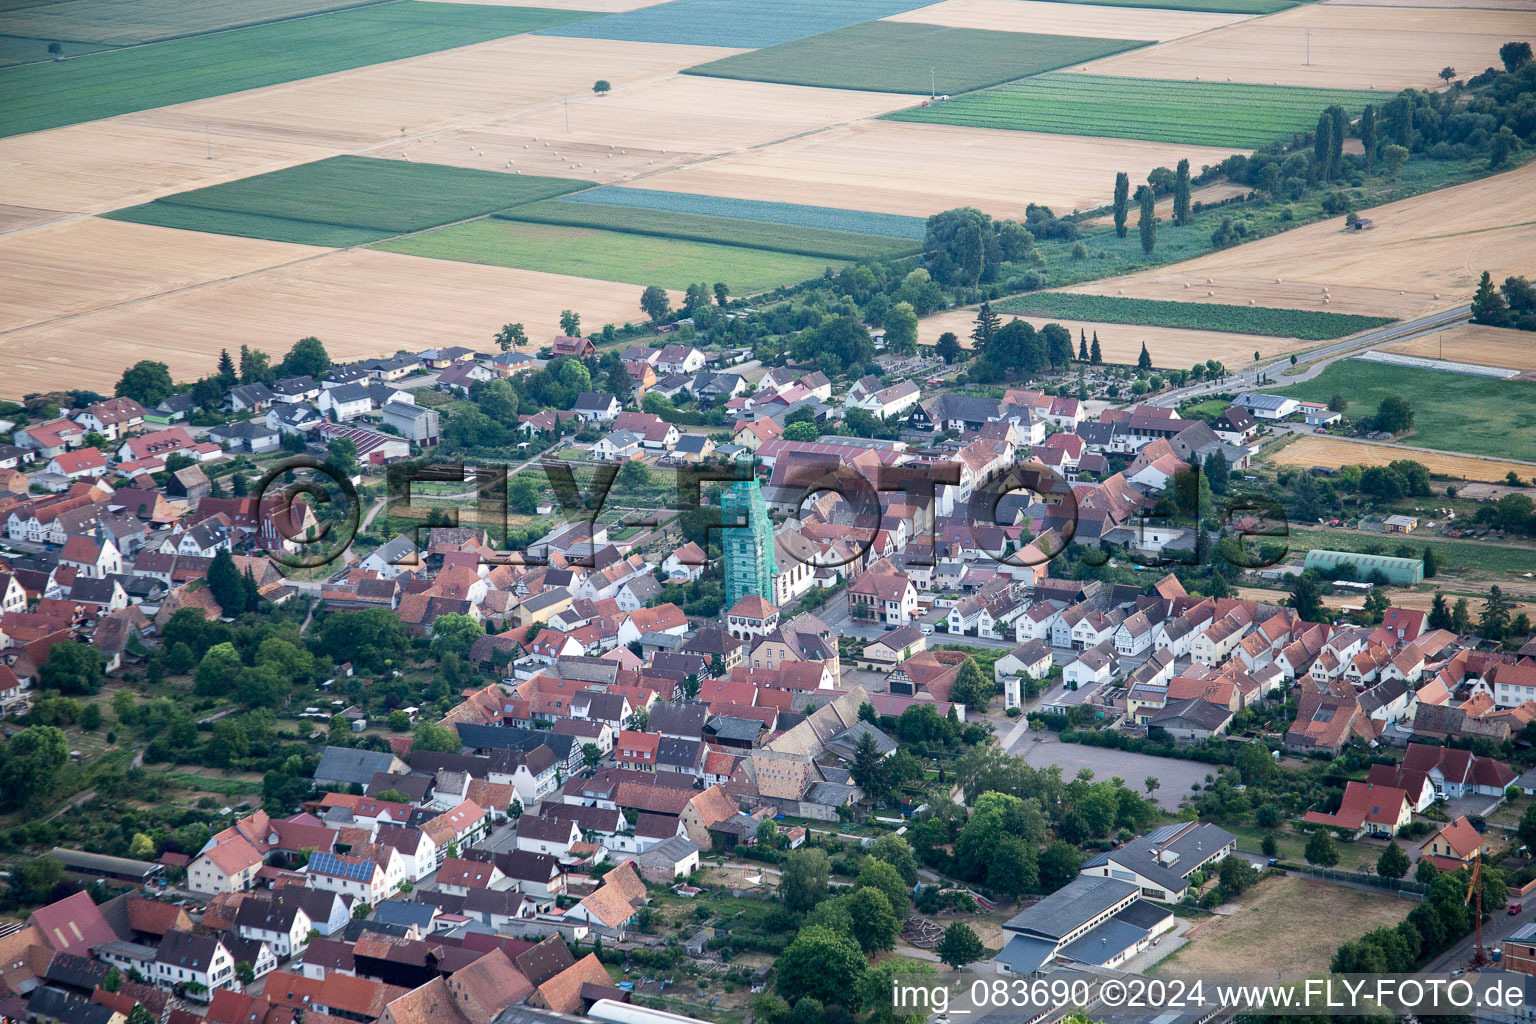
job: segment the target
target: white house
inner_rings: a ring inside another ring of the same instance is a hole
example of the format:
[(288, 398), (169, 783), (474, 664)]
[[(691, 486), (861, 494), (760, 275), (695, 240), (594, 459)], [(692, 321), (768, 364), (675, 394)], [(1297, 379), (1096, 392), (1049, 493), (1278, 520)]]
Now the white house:
[(393, 849), (388, 847), (376, 847), (376, 856), (368, 858), (356, 858), (321, 852), (312, 853), (305, 869), (313, 887), (349, 896), (371, 905), (395, 893), (405, 879), (402, 862)]
[(296, 955), (307, 947), (309, 933), (315, 925), (297, 898), (278, 890), (273, 899), (246, 898), (241, 904), (236, 914), (235, 925), (238, 934), (244, 938), (268, 943), (277, 957), (284, 958)]
[(1286, 419), (1300, 411), (1301, 407), (1299, 400), (1279, 395), (1255, 392), (1243, 392), (1233, 400), (1232, 405), (1246, 410), (1257, 419), (1274, 421)]
[(578, 395), (572, 410), (578, 418), (585, 422), (606, 423), (614, 420), (622, 409), (621, 403), (612, 394), (587, 392)]
[(1030, 640), (1006, 654), (994, 664), (994, 679), (1004, 687), (1005, 708), (1020, 707), (1022, 702), (1020, 677), (1024, 676), (1036, 680), (1048, 677), (1051, 673), (1053, 662), (1051, 650), (1042, 640)]
[(1106, 682), (1112, 677), (1117, 665), (1117, 661), (1111, 645), (1106, 642), (1083, 651), (1063, 668), (1063, 679), (1065, 683), (1081, 688)]
[(177, 986), (200, 985), (210, 994), (217, 989), (235, 986), (235, 958), (227, 946), (218, 938), (174, 930), (165, 933), (159, 944), (150, 979), (156, 985), (167, 988)]

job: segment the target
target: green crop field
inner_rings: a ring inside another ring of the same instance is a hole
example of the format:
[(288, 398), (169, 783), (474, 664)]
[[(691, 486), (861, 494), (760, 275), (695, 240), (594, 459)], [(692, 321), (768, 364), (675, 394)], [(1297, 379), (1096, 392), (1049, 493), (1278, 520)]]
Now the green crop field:
[(123, 46), (289, 19), (381, 2), (377, 0), (261, 0), (260, 4), (247, 0), (132, 0), (46, 0), (42, 2), (20, 3), (0, 13), (0, 31), (45, 40), (68, 40)]
[(915, 253), (920, 247), (919, 243), (876, 236), (647, 209), (555, 200), (522, 206), (498, 216), (511, 220), (601, 229), (693, 241), (708, 242), (838, 260), (880, 259)]
[(314, 245), (352, 245), (475, 217), (587, 187), (591, 182), (344, 155), (181, 194), (107, 215), (114, 219)]
[[(1305, 401), (1328, 402), (1333, 394), (1343, 395), (1349, 402), (1348, 415), (1355, 418), (1371, 415), (1383, 398), (1394, 395), (1407, 399), (1414, 412), (1414, 427), (1402, 440), (1407, 444), (1447, 451), (1536, 461), (1536, 383), (1518, 380), (1501, 380), (1348, 359), (1330, 364), (1317, 378), (1279, 390), (1283, 394)], [(1413, 453), (1404, 451), (1403, 458), (1413, 458)]]
[[(36, 38), (11, 35), (0, 35), (0, 68), (27, 63), (53, 61), (54, 57), (47, 52), (47, 47), (56, 40), (45, 38)], [(85, 42), (59, 41), (63, 51), (61, 56), (69, 58), (100, 51), (111, 48), (105, 44)]]
[(895, 120), (1074, 135), (1115, 137), (1199, 145), (1257, 148), (1315, 126), (1320, 112), (1335, 103), (1354, 114), (1369, 104), (1384, 102), (1382, 94), (1360, 91), (1223, 83), (1152, 80), (1073, 74), (1051, 74), (1017, 82), (927, 107), (915, 107), (885, 115)]
[[(1400, 544), (1406, 544), (1419, 551), (1426, 547), (1433, 549), (1441, 564), (1448, 569), (1465, 569), (1486, 572), (1516, 572), (1525, 573), (1536, 571), (1536, 548), (1522, 546), (1447, 539), (1424, 540), (1415, 535), (1403, 537), (1348, 532), (1343, 530), (1292, 527), (1288, 530), (1288, 549), (1293, 552), (1306, 552), (1314, 549), (1389, 554)], [(1403, 452), (1403, 458), (1412, 459), (1414, 452)]]
[(583, 12), (403, 0), (337, 12), (91, 54), (61, 62), (38, 63), (0, 69), (0, 137), (36, 131), (316, 76), (476, 43), (590, 17)]
[(561, 201), (567, 203), (587, 203), (638, 208), (762, 223), (813, 228), (834, 232), (923, 241), (926, 234), (926, 218), (846, 209), (617, 186), (605, 186), (564, 197)]
[[(811, 86), (890, 92), (958, 94), (1146, 45), (1138, 41), (963, 29), (913, 23), (874, 21), (703, 64), (688, 70), (689, 74)], [(934, 78), (929, 71), (934, 67), (942, 69)]]
[(1000, 311), (1087, 321), (1218, 331), (1321, 341), (1338, 338), (1394, 322), (1392, 318), (1285, 309), (1063, 293), (1034, 293), (1007, 300), (997, 307)]
[[(647, 286), (653, 284), (679, 290), (691, 283), (725, 281), (734, 294), (750, 294), (818, 276), (830, 263), (826, 260), (784, 253), (583, 228), (485, 219), (378, 244), (380, 250), (426, 257), (503, 266)], [(843, 263), (834, 261), (832, 269), (840, 269)]]

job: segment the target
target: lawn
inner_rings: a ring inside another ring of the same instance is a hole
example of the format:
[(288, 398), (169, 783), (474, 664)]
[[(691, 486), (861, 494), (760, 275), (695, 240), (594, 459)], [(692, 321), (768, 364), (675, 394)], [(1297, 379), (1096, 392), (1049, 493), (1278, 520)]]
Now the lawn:
[(341, 156), (188, 192), (110, 214), (113, 219), (315, 245), (353, 245), (483, 215), (589, 186), (590, 182), (365, 157)]
[(119, 0), (46, 0), (42, 2), (21, 4), (0, 14), (0, 31), (47, 41), (69, 40), (118, 46), (131, 45), (299, 17), (375, 3), (380, 0), (262, 0), (258, 5), (250, 0), (136, 0), (130, 3)]
[[(1349, 359), (1335, 362), (1314, 379), (1282, 389), (1280, 393), (1302, 400), (1327, 403), (1335, 393), (1348, 398), (1350, 415), (1357, 417), (1369, 416), (1386, 396), (1406, 398), (1415, 415), (1412, 431), (1398, 440), (1422, 447), (1536, 462), (1536, 385), (1529, 381), (1484, 378)], [(1413, 458), (1411, 451), (1402, 457)]]
[(1383, 98), (1374, 92), (1207, 82), (1171, 81), (1053, 73), (922, 108), (912, 108), (886, 115), (888, 119), (1086, 136), (1103, 136), (1201, 145), (1255, 148), (1315, 127), (1320, 111), (1335, 103), (1354, 113)]
[(653, 43), (674, 43), (751, 49), (767, 47), (927, 6), (929, 0), (789, 0), (673, 0), (667, 3), (610, 15), (579, 24), (545, 30), (543, 34)]
[[(1341, 530), (1303, 529), (1292, 527), (1289, 531), (1289, 549), (1294, 552), (1304, 552), (1316, 549), (1370, 553), (1377, 547), (1381, 553), (1389, 554), (1400, 544), (1406, 544), (1417, 550), (1427, 547), (1434, 549), (1444, 571), (1469, 570), (1500, 573), (1521, 573), (1536, 572), (1536, 549), (1508, 543), (1499, 544), (1446, 539), (1426, 540), (1412, 534), (1405, 537), (1352, 533)], [(1404, 452), (1402, 457), (1412, 459), (1414, 452)]]
[(1405, 918), (1416, 902), (1391, 895), (1336, 885), (1292, 875), (1266, 879), (1239, 898), (1240, 907), (1234, 915), (1206, 918), (1192, 934), (1188, 943), (1156, 966), (1155, 974), (1191, 978), (1245, 975), (1288, 979), (1327, 968), (1338, 946), (1378, 927), (1392, 927)]
[(452, 226), (424, 234), (382, 243), (376, 248), (410, 255), (502, 266), (647, 286), (653, 284), (681, 290), (691, 283), (726, 281), (733, 294), (747, 295), (819, 276), (829, 264), (826, 260), (775, 252), (590, 229), (490, 219)]
[(840, 260), (875, 260), (910, 254), (918, 250), (918, 242), (807, 227), (772, 224), (721, 217), (590, 203), (573, 203), (556, 200), (519, 207), (500, 216), (519, 221), (595, 228), (684, 240), (708, 242)]
[(49, 62), (0, 69), (0, 137), (26, 133), (306, 78), (514, 35), (588, 17), (584, 12), (404, 0), (303, 18), (101, 52), (61, 62)]
[(688, 68), (690, 74), (800, 85), (888, 92), (958, 94), (1146, 45), (1141, 41), (991, 31), (902, 22), (874, 21)]
[(605, 186), (565, 197), (560, 201), (568, 203), (592, 203), (715, 217), (760, 223), (815, 228), (829, 231), (923, 241), (926, 231), (926, 218), (834, 208), (615, 186)]
[(1033, 293), (1008, 300), (995, 307), (1000, 311), (1077, 320), (1218, 331), (1321, 341), (1335, 339), (1394, 322), (1392, 318), (1273, 308), (1062, 293)]
[[(1341, 841), (1336, 844), (1340, 859), (1336, 867), (1346, 870), (1359, 870), (1365, 865), (1374, 865), (1381, 852), (1380, 846), (1358, 841), (1351, 843)], [(1273, 831), (1277, 848), (1277, 859), (1305, 864), (1304, 850), (1308, 836), (1285, 831)], [(1256, 826), (1244, 825), (1224, 826), (1236, 836), (1238, 849), (1253, 855), (1262, 855), (1262, 844), (1264, 836), (1271, 833)]]

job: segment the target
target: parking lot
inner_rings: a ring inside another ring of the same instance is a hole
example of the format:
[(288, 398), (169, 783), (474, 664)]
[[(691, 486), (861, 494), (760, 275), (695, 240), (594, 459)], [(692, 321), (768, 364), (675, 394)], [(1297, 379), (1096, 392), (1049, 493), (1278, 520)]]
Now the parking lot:
[(1107, 748), (1059, 742), (1052, 733), (1029, 731), (1013, 744), (1010, 751), (1033, 767), (1060, 766), (1064, 778), (1070, 780), (1082, 768), (1091, 769), (1098, 781), (1120, 776), (1126, 785), (1140, 793), (1145, 793), (1144, 780), (1153, 776), (1160, 785), (1152, 795), (1153, 800), (1165, 810), (1174, 811), (1196, 783), (1203, 783), (1207, 774), (1214, 774), (1216, 767), (1197, 762), (1147, 755)]

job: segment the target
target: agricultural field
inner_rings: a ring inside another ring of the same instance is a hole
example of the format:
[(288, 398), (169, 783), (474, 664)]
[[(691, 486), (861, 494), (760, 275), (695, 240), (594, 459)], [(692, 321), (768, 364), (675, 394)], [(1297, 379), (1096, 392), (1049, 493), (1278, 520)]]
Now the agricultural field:
[(760, 223), (813, 228), (831, 231), (919, 241), (925, 237), (926, 222), (923, 218), (786, 203), (767, 202), (616, 186), (590, 190), (564, 197), (562, 203), (593, 203), (735, 219)]
[(1029, 203), (1045, 204), (1060, 213), (1096, 208), (1109, 202), (1116, 172), (1125, 170), (1137, 181), (1158, 166), (1172, 166), (1183, 156), (1195, 166), (1224, 160), (1230, 151), (1137, 141), (998, 132), (942, 125), (916, 125), (877, 120), (848, 124), (774, 145), (731, 154), (635, 181), (640, 187), (792, 204), (812, 199), (819, 205), (922, 217), (957, 206), (971, 205), (996, 216), (1022, 218)]
[(576, 10), (603, 14), (618, 13), (667, 2), (671, 0), (427, 0), (427, 2), (460, 2), (499, 6), (526, 7), (541, 7), (564, 10)]
[(959, 94), (1145, 45), (1142, 41), (994, 31), (892, 21), (874, 21), (720, 60), (688, 70), (692, 74), (810, 86), (889, 92)]
[(1163, 43), (1089, 64), (1085, 69), (1090, 74), (1150, 79), (1176, 79), (1349, 89), (1374, 89), (1389, 94), (1403, 88), (1440, 89), (1439, 71), (1448, 64), (1467, 77), (1498, 62), (1497, 49), (1505, 41), (1530, 37), (1530, 14), (1517, 11), (1493, 11), (1454, 7), (1407, 9), (1307, 3), (1268, 17), (1249, 20), (1204, 34)]
[(1333, 363), (1314, 379), (1278, 390), (1283, 394), (1302, 400), (1327, 403), (1335, 393), (1349, 400), (1347, 415), (1358, 418), (1372, 414), (1381, 400), (1392, 395), (1407, 400), (1415, 413), (1412, 432), (1398, 439), (1407, 444), (1439, 450), (1536, 461), (1536, 382), (1483, 378), (1348, 359)]
[(1089, 136), (1104, 136), (1253, 149), (1315, 127), (1319, 112), (1336, 103), (1354, 114), (1381, 97), (1369, 92), (1203, 82), (1152, 80), (1063, 73), (1043, 75), (926, 107), (912, 108), (887, 115), (890, 119), (1011, 130), (1025, 130)]
[(1119, 324), (1130, 324), (1295, 338), (1312, 342), (1336, 339), (1393, 322), (1391, 318), (1284, 309), (1056, 293), (1033, 293), (1007, 300), (996, 307), (1000, 312), (1016, 312)]
[(1324, 466), (1334, 468), (1344, 465), (1385, 465), (1394, 460), (1406, 458), (1423, 463), (1432, 473), (1450, 478), (1497, 483), (1505, 480), (1510, 471), (1523, 478), (1536, 477), (1536, 465), (1489, 457), (1485, 458), (1410, 450), (1395, 446), (1368, 443), (1341, 437), (1312, 435), (1299, 437), (1264, 458), (1273, 464), (1291, 466)]
[(0, 165), (6, 168), (6, 201), (17, 206), (65, 212), (101, 212), (179, 192), (392, 142), (389, 154), (422, 163), (455, 163), (434, 140), (464, 126), (507, 117), (510, 106), (535, 109), (567, 96), (591, 96), (590, 64), (600, 65), (616, 91), (731, 52), (709, 47), (667, 46), (524, 35), (281, 85), (0, 140)]
[[(1157, 368), (1183, 369), (1212, 358), (1234, 367), (1249, 365), (1257, 351), (1263, 359), (1272, 359), (1309, 347), (1310, 343), (1294, 339), (1204, 330), (1196, 332), (1168, 327), (1130, 326), (1100, 321), (1007, 313), (1004, 321), (1017, 316), (1038, 328), (1048, 323), (1058, 323), (1072, 332), (1075, 341), (1083, 331), (1091, 338), (1097, 333), (1105, 362), (1135, 366), (1143, 342)], [(956, 309), (919, 320), (919, 345), (933, 345), (945, 331), (954, 332), (963, 348), (973, 347), (969, 336), (974, 326), (976, 309)]]
[(916, 242), (803, 227), (769, 224), (727, 218), (588, 203), (572, 203), (555, 200), (519, 207), (496, 217), (515, 221), (590, 228), (766, 250), (837, 260), (879, 259), (914, 253), (921, 247)]
[(1514, 369), (1529, 372), (1536, 372), (1536, 347), (1529, 332), (1466, 323), (1445, 331), (1385, 346), (1382, 351), (1419, 357)]
[[(342, 361), (445, 345), (489, 345), (496, 331), (508, 321), (524, 323), (531, 338), (549, 338), (558, 332), (561, 309), (579, 311), (585, 328), (640, 319), (639, 287), (549, 273), (416, 258), (357, 248), (98, 309), (93, 312), (0, 334), (0, 397), (15, 398), (30, 392), (83, 387), (110, 394), (123, 368), (143, 358), (166, 362), (175, 380), (192, 380), (211, 371), (221, 349), (249, 345), (280, 356), (296, 339), (313, 335), (323, 339), (334, 360)], [(81, 337), (110, 338), (88, 361), (79, 358)]]
[(584, 15), (540, 9), (421, 3), (404, 0), (306, 18), (104, 52), (76, 59), (0, 69), (0, 92), (8, 97), (0, 112), (0, 136), (15, 135), (316, 76), (482, 42), (576, 20)]
[[(1392, 927), (1405, 918), (1414, 903), (1388, 893), (1349, 888), (1294, 875), (1268, 878), (1242, 895), (1236, 913), (1204, 919), (1189, 935), (1190, 941), (1156, 966), (1156, 974), (1190, 978), (1217, 975), (1242, 975), (1291, 978), (1326, 969), (1337, 947), (1378, 927)], [(1366, 844), (1376, 855), (1381, 851), (1378, 844)]]
[(112, 214), (112, 218), (186, 229), (315, 245), (338, 246), (353, 245), (432, 227), (559, 195), (592, 184), (578, 180), (517, 175), (433, 165), (343, 156), (182, 194)]
[(46, 0), (20, 3), (0, 13), (0, 32), (40, 40), (67, 40), (111, 46), (126, 46), (307, 16), (375, 3), (379, 0), (264, 0), (258, 5), (246, 0), (138, 0), (132, 3), (109, 0)]
[(1319, 549), (1373, 554), (1394, 549), (1400, 544), (1407, 544), (1415, 548), (1431, 547), (1447, 572), (1475, 574), (1481, 576), (1529, 574), (1536, 570), (1536, 548), (1521, 544), (1434, 539), (1430, 540), (1413, 534), (1398, 540), (1397, 535), (1352, 532), (1339, 529), (1292, 528), (1289, 533), (1291, 550), (1301, 552)]
[(378, 250), (447, 261), (476, 263), (626, 283), (642, 287), (657, 284), (676, 291), (691, 283), (725, 281), (734, 294), (746, 295), (819, 276), (828, 265), (838, 270), (843, 263), (800, 255), (591, 229), (489, 219), (454, 225), (426, 233), (379, 243)]
[(768, 47), (926, 6), (924, 0), (838, 0), (837, 4), (818, 0), (774, 0), (773, 4), (752, 0), (675, 0), (667, 3), (546, 30), (544, 34), (655, 43), (682, 43), (754, 49)]
[[(55, 60), (54, 56), (48, 52), (48, 46), (57, 40), (45, 38), (33, 38), (0, 34), (0, 68), (16, 65)], [(85, 42), (60, 42), (62, 49), (61, 56), (67, 59), (111, 48), (105, 44)], [(4, 20), (0, 19), (0, 28)]]
[(1161, 41), (1210, 30), (1240, 20), (1244, 15), (1108, 6), (1085, 3), (1059, 3), (1054, 0), (942, 0), (936, 4), (885, 19), (889, 22), (910, 22), (951, 27), (1052, 35)]
[(1108, 6), (1131, 8), (1161, 8), (1183, 11), (1229, 13), (1245, 15), (1265, 15), (1285, 10), (1296, 5), (1301, 0), (1048, 0), (1052, 2), (1092, 5), (1101, 4)]
[(317, 255), (325, 250), (270, 241), (198, 233), (194, 234), (97, 218), (85, 218), (22, 233), (0, 236), (0, 278), (8, 283), (6, 298), (0, 305), (0, 331), (8, 331), (223, 278), (245, 274)]
[[(371, 150), (369, 154), (528, 174), (578, 175), (604, 183), (616, 183), (727, 152), (764, 145), (846, 121), (862, 119), (897, 109), (909, 101), (895, 94), (801, 88), (775, 84), (670, 74), (616, 88), (599, 97), (576, 85), (577, 94), (559, 103), (539, 104), (509, 116), (499, 116), (458, 129)], [(655, 49), (651, 45), (584, 41), (583, 46)], [(569, 47), (578, 42), (548, 37), (537, 41), (550, 46)], [(728, 51), (693, 49), (703, 59)]]
[(1242, 305), (1253, 299), (1258, 305), (1409, 318), (1470, 300), (1482, 269), (1488, 269), (1496, 280), (1527, 273), (1536, 262), (1536, 221), (1529, 212), (1529, 197), (1536, 185), (1536, 162), (1498, 175), (1360, 211), (1375, 221), (1372, 231), (1347, 232), (1338, 218), (1319, 222), (1172, 266), (1078, 285), (1067, 291)]

